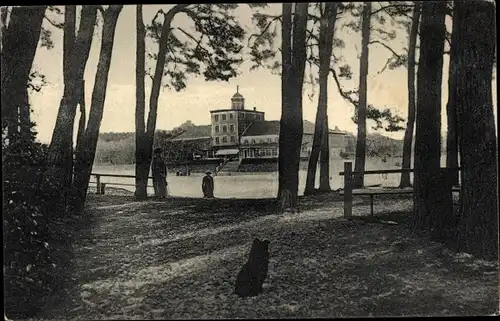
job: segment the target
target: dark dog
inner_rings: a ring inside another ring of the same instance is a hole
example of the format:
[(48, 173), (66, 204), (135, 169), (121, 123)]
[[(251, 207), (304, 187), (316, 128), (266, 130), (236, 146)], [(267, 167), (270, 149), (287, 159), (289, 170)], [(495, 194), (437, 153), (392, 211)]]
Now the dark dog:
[(255, 296), (262, 292), (262, 285), (267, 275), (269, 260), (269, 253), (268, 248), (269, 244), (268, 240), (261, 241), (256, 238), (252, 244), (248, 260), (243, 266), (237, 276), (235, 287), (235, 293), (241, 297)]

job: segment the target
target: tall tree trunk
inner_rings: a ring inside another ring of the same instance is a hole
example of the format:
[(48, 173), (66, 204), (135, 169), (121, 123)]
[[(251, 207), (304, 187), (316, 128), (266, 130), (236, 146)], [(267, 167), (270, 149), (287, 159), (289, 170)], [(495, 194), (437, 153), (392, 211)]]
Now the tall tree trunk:
[[(420, 21), (421, 3), (416, 1), (413, 16), (411, 29), (409, 37), (408, 58), (408, 115), (407, 124), (404, 137), (403, 152), (402, 169), (410, 169), (411, 165), (413, 138), (415, 119), (415, 109), (416, 105), (415, 88), (416, 43), (417, 41), (419, 21)], [(400, 188), (411, 187), (410, 172), (403, 172), (401, 175)]]
[(177, 4), (165, 14), (161, 34), (158, 43), (159, 48), (152, 85), (149, 102), (149, 110), (144, 138), (140, 143), (143, 147), (142, 149), (141, 166), (136, 165), (136, 177), (142, 180), (141, 184), (147, 184), (147, 178), (149, 174), (152, 158), (152, 154), (157, 115), (158, 102), (166, 60), (166, 53), (168, 48), (167, 43), (171, 28), (171, 23), (174, 16), (188, 6), (189, 4)]
[(146, 146), (143, 142), (145, 138), (145, 37), (146, 35), (143, 20), (142, 5), (138, 4), (136, 7), (136, 100), (135, 123), (136, 128), (135, 139), (135, 143), (136, 147), (135, 152), (135, 169), (136, 173), (135, 182), (136, 186), (135, 195), (136, 199), (145, 199), (147, 196), (147, 185), (149, 173), (149, 164), (144, 158), (147, 153), (145, 150)]
[[(456, 38), (459, 31), (459, 26), (453, 18), (453, 23), (451, 39), (450, 58), (449, 64), (448, 93), (448, 102), (446, 107), (447, 117), (447, 126), (446, 149), (446, 168), (458, 168), (458, 141), (457, 118), (457, 81), (456, 74), (457, 54), (456, 50), (453, 46), (453, 43), (457, 43)], [(459, 175), (458, 171), (452, 171), (450, 179), (453, 185), (459, 185)]]
[(73, 209), (78, 212), (82, 211), (86, 197), (96, 150), (100, 127), (103, 115), (109, 73), (115, 36), (116, 24), (123, 5), (111, 5), (103, 12), (103, 17), (104, 21), (103, 25), (101, 47), (92, 96), (89, 118), (81, 146), (78, 146), (77, 156), (75, 162), (75, 169)]
[(367, 98), (367, 84), (369, 48), (370, 32), (371, 10), (371, 2), (365, 2), (362, 15), (362, 45), (360, 63), (359, 101), (357, 111), (357, 136), (355, 160), (355, 167), (354, 171), (361, 173), (353, 175), (353, 181), (352, 183), (354, 188), (361, 188), (364, 183), (364, 175), (366, 155), (366, 120)]
[(457, 96), (458, 126), (460, 146), (461, 173), (462, 177), (461, 192), (460, 220), (458, 240), (459, 250), (477, 255), (484, 258), (498, 260), (498, 232), (497, 140), (494, 120), (492, 90), (492, 70), (495, 53), (496, 34), (495, 7), (493, 3), (488, 1), (455, 1), (454, 21), (457, 25), (456, 45), (452, 44), (456, 50), (457, 66), (456, 72), (457, 86)]
[(293, 79), (292, 54), (292, 19), (293, 3), (283, 3), (282, 8), (283, 22), (281, 26), (281, 111), (279, 139), (278, 174), (278, 199), (281, 203), (280, 205), (282, 209), (293, 204), (293, 194), (286, 194), (285, 189), (289, 183), (287, 177), (286, 167), (290, 154), (285, 157), (284, 153), (290, 152), (291, 147), (284, 144), (289, 144), (285, 131), (289, 128), (285, 128), (288, 121), (290, 111), (293, 107), (293, 102), (291, 99), (291, 94), (293, 90), (292, 77)]
[[(320, 20), (319, 51), (319, 87), (318, 108), (316, 118), (312, 150), (309, 159), (308, 170), (304, 194), (307, 195), (313, 193), (315, 188), (317, 165), (320, 153), (328, 155), (326, 162), (324, 156), (321, 157), (320, 182), (320, 190), (325, 191), (330, 190), (329, 183), (329, 152), (328, 139), (324, 142), (323, 137), (326, 125), (327, 136), (328, 134), (327, 109), (328, 105), (327, 89), (328, 83), (328, 78), (330, 70), (330, 64), (333, 42), (333, 38), (336, 19), (337, 7), (337, 3), (325, 3), (325, 8)], [(325, 170), (327, 179), (325, 184)]]
[(77, 135), (77, 145), (76, 143), (77, 149), (81, 144), (85, 133), (86, 119), (86, 115), (85, 94), (85, 83), (83, 79), (81, 82), (80, 90), (81, 89), (79, 101), (80, 111), (80, 116)]
[[(65, 38), (64, 51), (71, 50), (71, 53), (64, 53), (63, 63), (64, 87), (63, 95), (60, 104), (57, 118), (48, 152), (48, 158), (47, 162), (49, 167), (44, 174), (45, 178), (42, 188), (48, 196), (64, 200), (57, 203), (63, 210), (70, 195), (69, 192), (71, 188), (71, 171), (68, 169), (72, 167), (73, 159), (73, 139), (74, 123), (76, 115), (76, 108), (79, 101), (79, 96), (81, 89), (81, 82), (83, 78), (86, 65), (89, 55), (93, 34), (96, 22), (97, 10), (97, 6), (91, 5), (88, 6), (83, 6), (80, 19), (79, 30), (72, 46), (69, 45), (72, 32), (71, 28), (65, 29), (70, 33)], [(66, 18), (73, 19), (66, 14)], [(67, 9), (73, 9), (69, 5)]]
[(19, 112), (19, 116), (20, 124), (19, 128), (21, 136), (24, 137), (29, 137), (31, 132), (31, 120), (30, 115), (31, 109), (30, 105), (29, 100), (28, 88), (26, 88), (23, 93), (24, 98), (23, 103), (24, 104), (20, 105)]
[(65, 17), (64, 24), (63, 47), (63, 78), (65, 83), (69, 83), (72, 75), (71, 70), (71, 64), (72, 50), (75, 43), (76, 37), (76, 5), (66, 5), (64, 11)]
[(324, 125), (322, 129), (323, 133), (321, 142), (320, 165), (320, 179), (319, 192), (327, 192), (331, 191), (330, 184), (330, 157), (329, 138), (328, 115), (325, 115)]
[[(71, 58), (73, 47), (75, 43), (76, 33), (76, 5), (66, 5), (64, 13), (65, 15), (64, 27), (63, 42), (63, 74), (64, 84), (66, 85), (70, 84), (72, 75), (71, 70)], [(70, 139), (71, 143), (69, 147), (71, 156), (67, 158), (66, 179), (65, 185), (67, 188), (63, 190), (67, 192), (65, 199), (71, 194), (71, 188), (73, 176), (74, 155), (73, 142), (73, 127), (71, 130), (71, 137)], [(80, 79), (75, 79), (75, 84), (79, 81), (83, 81), (83, 72)], [(79, 104), (77, 100), (75, 104)]]
[(439, 205), (440, 200), (439, 185), (443, 183), (436, 178), (440, 177), (441, 129), (441, 90), (445, 33), (446, 2), (422, 2), (422, 20), (420, 28), (420, 54), (417, 81), (417, 107), (414, 166), (414, 224), (416, 228), (430, 231), (434, 228), (434, 224), (440, 216), (446, 214), (438, 212), (442, 209)]
[[(76, 5), (65, 5), (65, 12), (64, 35), (63, 65), (64, 82), (69, 84), (71, 77), (71, 60), (72, 50), (75, 43), (76, 35)], [(78, 146), (84, 133), (86, 124), (85, 103), (85, 87), (83, 77), (82, 73), (82, 78), (74, 82), (80, 82), (80, 85), (77, 85), (76, 90), (78, 90), (77, 95), (77, 102), (80, 106), (80, 116), (77, 134), (77, 146)], [(74, 170), (71, 165), (70, 171)]]
[[(299, 177), (300, 155), (303, 131), (302, 112), (302, 91), (306, 57), (306, 33), (307, 23), (308, 3), (296, 3), (293, 22), (291, 18), (291, 4), (283, 4), (283, 31), (282, 42), (283, 58), (282, 91), (282, 113), (280, 122), (279, 149), (279, 178), (278, 199), (281, 209), (295, 211), (297, 207), (297, 201)], [(291, 31), (293, 27), (293, 34)]]
[(3, 41), (5, 32), (7, 28), (8, 22), (7, 22), (9, 6), (3, 6), (1, 7), (0, 8), (0, 21), (1, 25), (0, 30), (0, 53), (3, 48), (4, 42)]
[[(331, 191), (330, 184), (330, 151), (329, 140), (330, 136), (329, 133), (328, 110), (327, 99), (324, 108), (324, 120), (323, 133), (321, 142), (320, 165), (320, 181), (319, 190), (323, 192)], [(327, 34), (327, 39), (328, 41), (327, 46), (328, 52), (325, 58), (328, 62), (329, 67), (333, 48), (333, 40), (337, 15), (338, 3), (333, 2), (327, 4), (329, 19)], [(325, 94), (327, 97), (328, 78), (324, 80)]]
[(7, 129), (7, 134), (10, 139), (14, 139), (19, 132), (20, 116), (20, 111), (23, 110), (25, 115), (25, 108), (29, 108), (26, 104), (27, 88), (30, 74), (40, 35), (44, 14), (47, 6), (37, 6), (35, 7), (13, 7), (11, 12), (9, 24), (3, 31), (2, 38), (1, 73), (1, 100), (2, 122), (2, 130)]

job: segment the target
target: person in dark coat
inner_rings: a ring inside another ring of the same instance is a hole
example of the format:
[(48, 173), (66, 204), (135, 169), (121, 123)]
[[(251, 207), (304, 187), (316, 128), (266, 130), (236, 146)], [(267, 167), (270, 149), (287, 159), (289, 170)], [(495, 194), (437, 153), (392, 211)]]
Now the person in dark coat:
[(153, 185), (154, 189), (155, 197), (164, 198), (167, 196), (167, 180), (166, 182), (167, 171), (165, 162), (161, 156), (161, 152), (162, 152), (160, 148), (156, 148), (154, 151), (154, 157), (152, 161), (152, 167)]
[(203, 177), (202, 184), (202, 189), (204, 197), (205, 198), (212, 198), (214, 197), (213, 193), (214, 189), (214, 181), (210, 171), (207, 171), (205, 177)]

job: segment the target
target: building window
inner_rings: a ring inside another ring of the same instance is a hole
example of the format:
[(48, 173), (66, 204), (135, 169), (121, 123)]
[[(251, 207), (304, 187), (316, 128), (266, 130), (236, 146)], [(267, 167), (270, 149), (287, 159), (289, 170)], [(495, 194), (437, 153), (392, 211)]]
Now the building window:
[(256, 114), (254, 116), (255, 121), (256, 120), (260, 119), (259, 118), (258, 116), (260, 115)]
[(235, 136), (231, 136), (230, 139), (231, 142), (235, 142)]
[(220, 143), (220, 141), (219, 137), (216, 137), (215, 139), (215, 143), (218, 144)]
[(241, 118), (244, 119), (246, 118), (246, 114), (245, 113), (241, 113)]
[(267, 142), (268, 140), (268, 143), (272, 143), (272, 138), (268, 138)]
[(230, 132), (232, 133), (236, 132), (235, 131), (234, 125), (230, 125)]
[(279, 141), (279, 137), (276, 137), (275, 140), (276, 143), (280, 142)]
[(278, 156), (278, 150), (277, 149), (273, 149), (272, 152), (272, 156)]
[(215, 132), (218, 133), (219, 133), (219, 126), (217, 126), (219, 125), (215, 126)]
[(214, 118), (215, 118), (215, 122), (218, 122), (219, 120), (219, 115), (215, 115)]
[(246, 139), (244, 139), (243, 143), (246, 144), (248, 144), (248, 140)]
[(261, 120), (261, 115), (259, 114), (257, 114), (256, 117), (257, 120)]
[(253, 144), (255, 144), (255, 139), (252, 139), (251, 142)]
[(226, 114), (223, 114), (222, 116), (222, 120), (225, 121), (226, 119)]
[(232, 120), (234, 116), (233, 115), (232, 113), (230, 114), (229, 115), (230, 120)]
[(222, 141), (223, 143), (227, 143), (227, 136), (223, 136)]
[(222, 128), (223, 133), (226, 133), (227, 131), (227, 127), (225, 124)]

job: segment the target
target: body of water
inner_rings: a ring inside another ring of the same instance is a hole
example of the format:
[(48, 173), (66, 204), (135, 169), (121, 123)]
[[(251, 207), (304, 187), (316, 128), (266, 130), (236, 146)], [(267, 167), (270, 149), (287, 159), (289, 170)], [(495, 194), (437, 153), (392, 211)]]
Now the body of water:
[[(236, 173), (229, 176), (214, 176), (215, 190), (215, 196), (219, 198), (257, 198), (276, 197), (278, 188), (278, 172), (266, 173)], [(201, 183), (203, 174), (193, 174), (190, 176), (176, 176), (170, 173), (167, 178), (170, 194), (174, 196), (195, 197), (202, 197)], [(135, 175), (135, 165), (101, 165), (95, 164), (92, 173), (109, 174)], [(365, 176), (365, 185), (373, 185), (380, 184), (383, 186), (399, 186), (400, 174), (389, 174), (385, 175), (375, 174)], [(344, 168), (344, 162), (353, 160), (332, 160), (330, 171), (330, 185), (332, 189), (337, 189), (343, 187), (343, 176), (338, 175)], [(369, 158), (366, 163), (366, 170), (387, 169), (400, 169), (401, 159), (391, 159), (384, 162), (377, 158)], [(101, 182), (110, 184), (108, 186), (119, 187), (133, 192), (136, 188), (133, 186), (115, 186), (111, 183), (129, 184), (133, 185), (135, 182), (134, 178), (101, 177)], [(303, 195), (307, 173), (304, 169), (299, 172), (299, 195)], [(148, 193), (153, 194), (153, 189), (151, 185), (148, 189)], [(95, 182), (95, 176), (90, 179)], [(151, 179), (149, 184), (152, 184)]]

